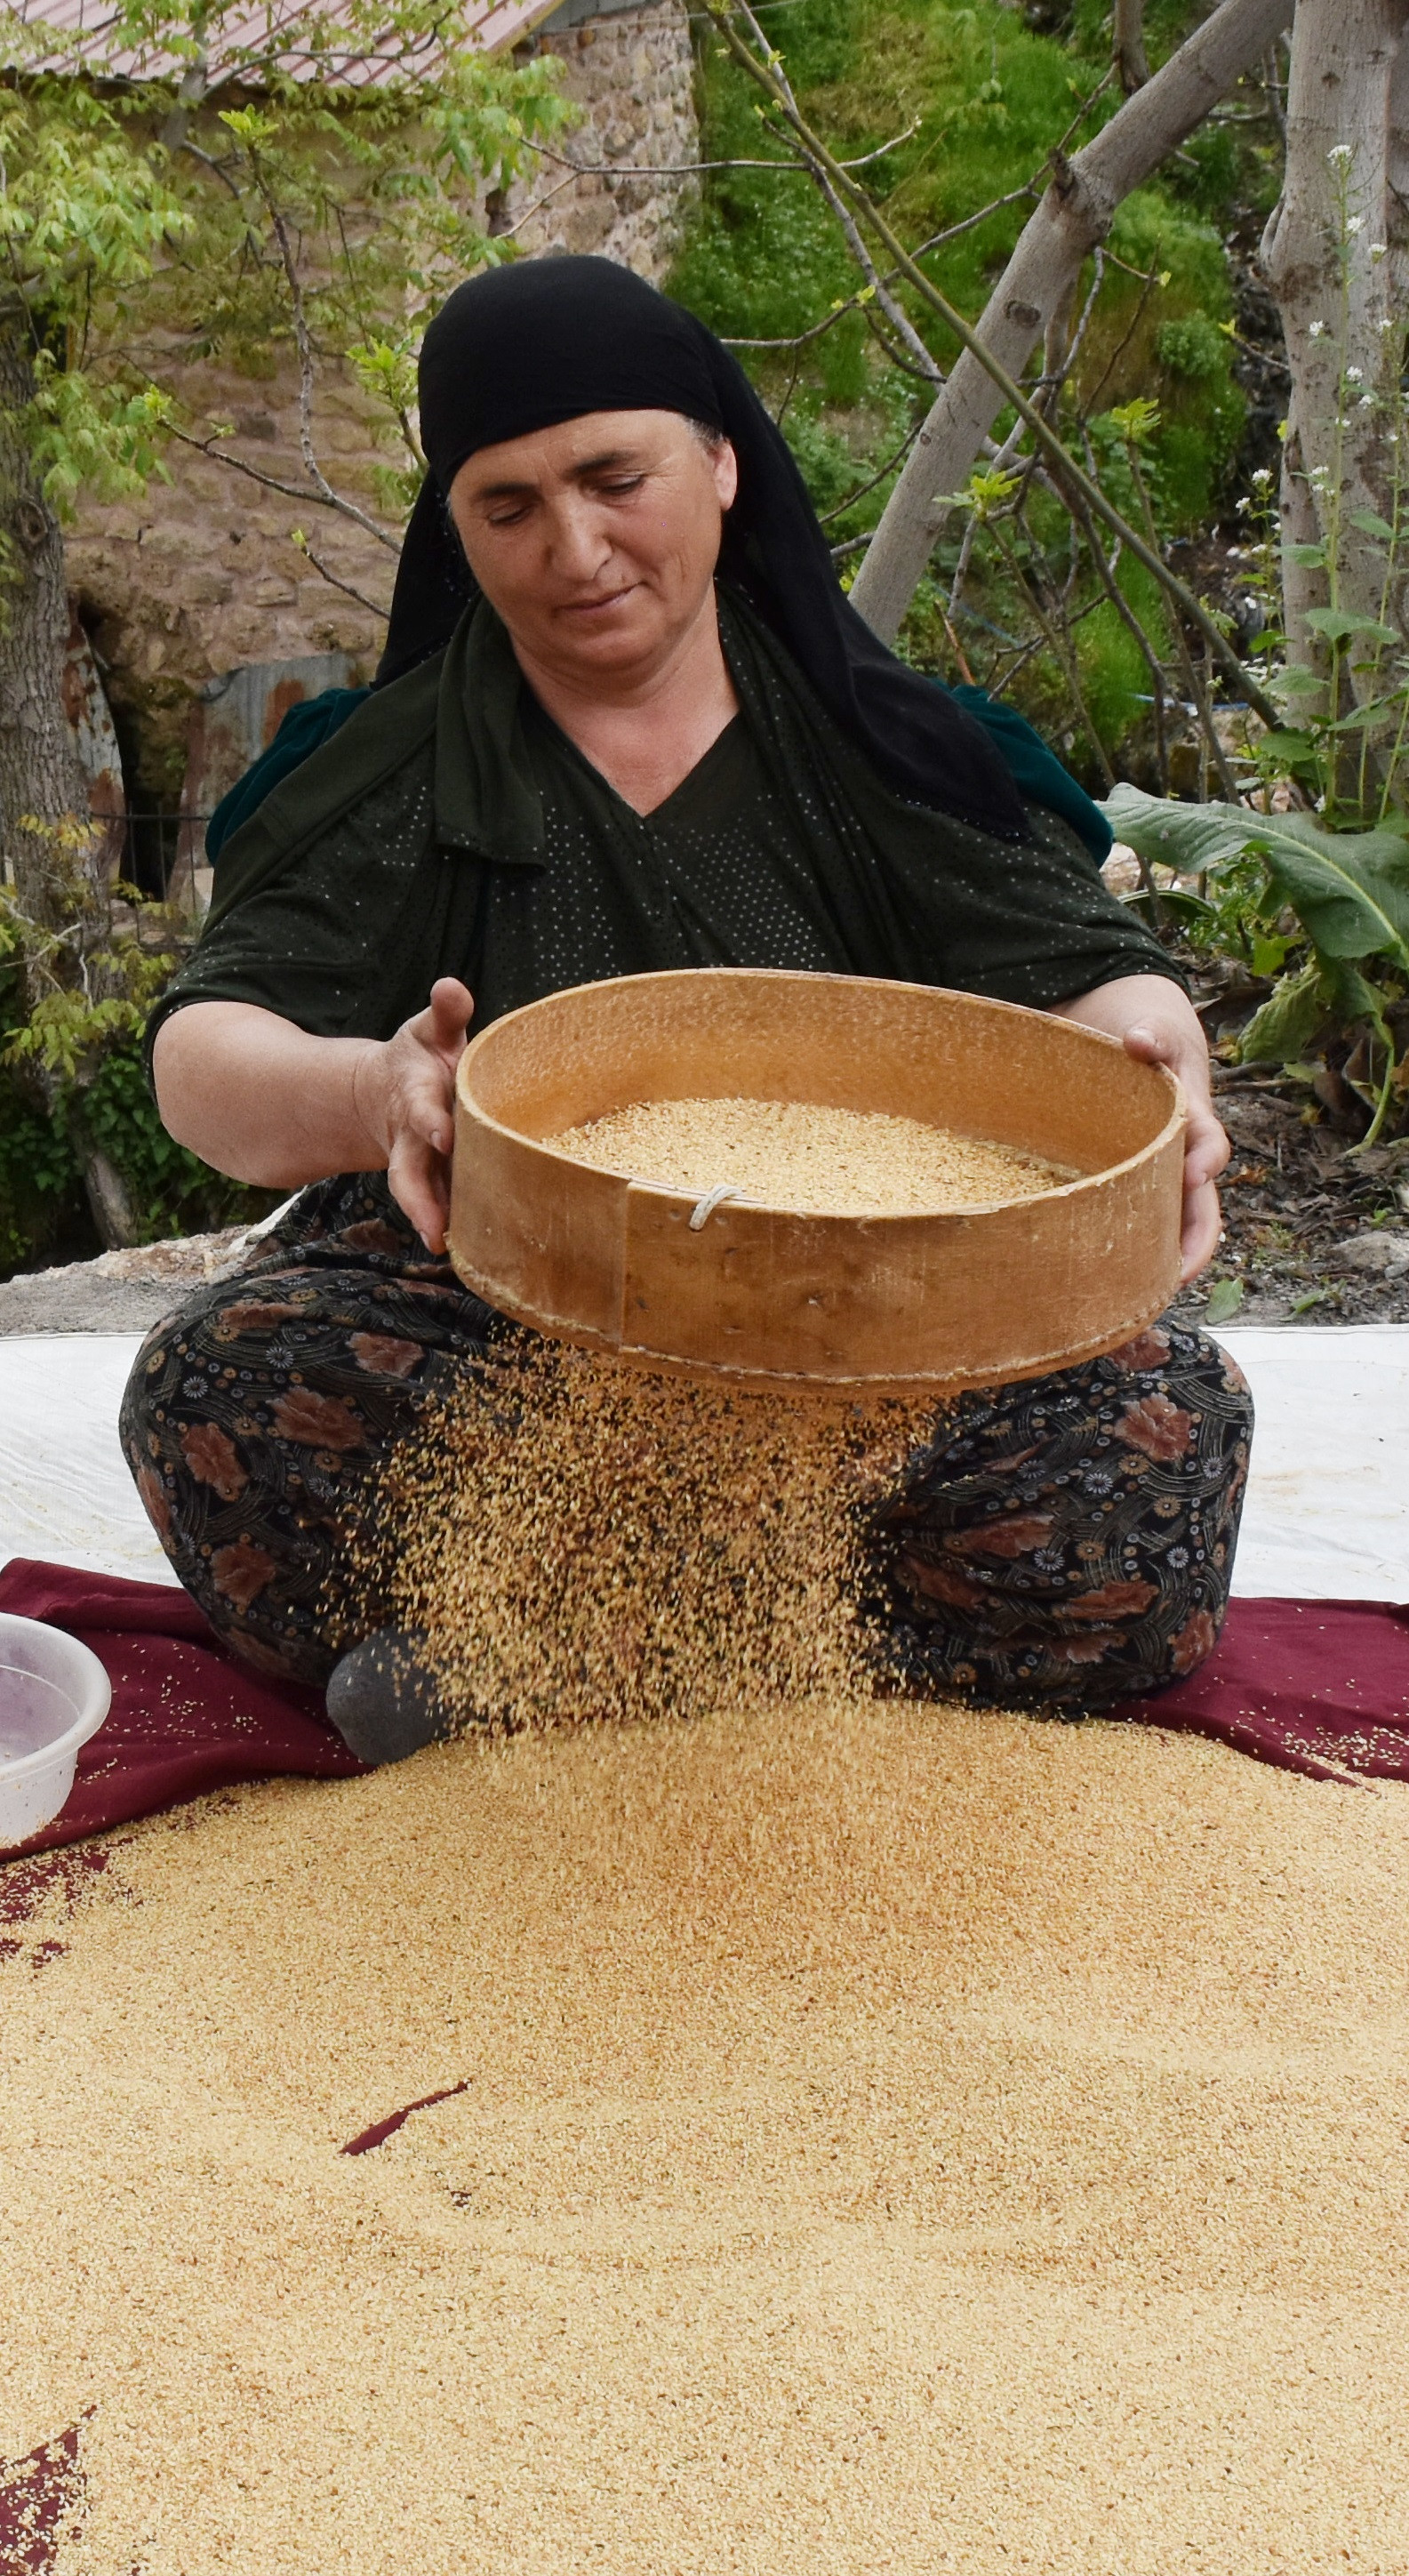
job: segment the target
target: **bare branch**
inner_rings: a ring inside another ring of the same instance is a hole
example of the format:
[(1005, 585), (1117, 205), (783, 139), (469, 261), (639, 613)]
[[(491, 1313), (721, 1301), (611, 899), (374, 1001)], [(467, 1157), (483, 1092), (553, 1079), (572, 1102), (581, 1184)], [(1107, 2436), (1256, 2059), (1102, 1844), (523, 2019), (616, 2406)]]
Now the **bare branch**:
[(302, 554), (329, 585), (369, 610), (385, 623), (390, 618), (390, 607), (374, 600), (334, 572), (318, 553), (307, 537), (296, 536), (292, 540)]
[(242, 204), (241, 191), (225, 164), (193, 143), (188, 136), (183, 135), (173, 149), (182, 149), (225, 184), (237, 204)]
[(1143, 280), (1142, 289), (1126, 329), (1110, 355), (1095, 388), (1088, 395), (1085, 406), (1087, 418), (1094, 413), (1105, 388), (1141, 322), (1155, 282), (1153, 275), (1148, 275)]
[(979, 526), (977, 512), (971, 513), (966, 523), (946, 608), (946, 624), (951, 624), (959, 613), (964, 585), (966, 581)]
[(864, 288), (837, 306), (822, 321), (799, 334), (783, 338), (724, 338), (724, 345), (732, 349), (793, 350), (808, 345), (831, 329), (849, 313), (859, 309), (866, 299)]
[[(634, 161), (582, 164), (538, 141), (533, 147), (537, 156), (561, 166), (574, 177), (682, 177), (729, 171), (783, 171), (805, 176), (805, 165), (791, 154), (777, 159), (749, 158), (724, 158), (663, 165), (646, 165)], [(914, 137), (920, 121), (917, 117), (900, 133), (865, 154), (839, 165), (848, 171), (865, 168)]]
[(916, 247), (914, 255), (918, 260), (973, 230), (995, 213), (1035, 195), (1040, 182), (1033, 180), (988, 203), (976, 212), (930, 236)]
[(284, 215), (267, 184), (255, 156), (251, 153), (251, 166), (277, 241), (290, 293), (300, 380), (299, 401), (300, 451), (315, 494), (329, 507), (352, 520), (399, 558), (402, 547), (367, 512), (335, 491), (318, 464), (312, 436), (314, 365), (312, 342), (308, 329), (301, 285)]
[(840, 516), (869, 494), (901, 462), (918, 433), (919, 425), (917, 422), (906, 434), (900, 445), (879, 469), (864, 483), (819, 519), (819, 524), (824, 527)]
[(867, 326), (891, 365), (914, 381), (924, 384), (932, 393), (937, 381), (942, 381), (934, 361), (927, 356), (927, 363), (922, 367), (918, 366), (894, 346), (871, 305), (866, 305), (865, 316)]
[(763, 171), (802, 174), (803, 166), (794, 156), (784, 155), (777, 158), (729, 158), (663, 165), (611, 162), (584, 165), (540, 142), (533, 147), (537, 157), (553, 163), (569, 172), (575, 178), (623, 176), (682, 177), (727, 171)]
[[(170, 424), (167, 433), (180, 443), (271, 491), (303, 505), (310, 503), (332, 510), (341, 515), (358, 515), (349, 504), (344, 503), (335, 492), (329, 500), (318, 490), (310, 492), (306, 485), (294, 484), (254, 466), (228, 449), (218, 437), (203, 439)], [(380, 531), (381, 542), (399, 556), (401, 549), (400, 540), (385, 531)]]

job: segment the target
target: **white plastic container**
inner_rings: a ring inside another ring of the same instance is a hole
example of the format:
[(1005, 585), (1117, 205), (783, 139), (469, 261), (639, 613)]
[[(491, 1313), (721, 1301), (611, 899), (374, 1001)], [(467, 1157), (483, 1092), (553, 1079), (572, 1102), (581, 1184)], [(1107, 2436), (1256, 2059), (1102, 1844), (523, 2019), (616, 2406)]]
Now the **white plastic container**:
[(72, 1788), (78, 1751), (100, 1728), (109, 1712), (112, 1685), (102, 1664), (88, 1648), (64, 1632), (39, 1621), (0, 1613), (0, 1851), (25, 1841), (60, 1814)]

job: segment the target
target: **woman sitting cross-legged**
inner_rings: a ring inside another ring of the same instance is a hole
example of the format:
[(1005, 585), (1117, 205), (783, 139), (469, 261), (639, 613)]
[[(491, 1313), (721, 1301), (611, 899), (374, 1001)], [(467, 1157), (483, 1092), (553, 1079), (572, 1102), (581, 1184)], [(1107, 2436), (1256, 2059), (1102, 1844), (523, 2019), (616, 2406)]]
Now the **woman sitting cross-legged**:
[[(737, 365), (703, 326), (624, 269), (566, 256), (502, 268), (460, 287), (427, 332), (421, 363), (421, 427), (431, 472), (411, 521), (377, 685), (314, 704), (229, 800), (207, 928), (153, 1016), (150, 1062), (170, 1133), (229, 1175), (302, 1194), (239, 1276), (207, 1288), (149, 1337), (128, 1385), (122, 1432), (133, 1472), (174, 1567), (231, 1647), (261, 1669), (329, 1686), (329, 1713), (367, 1759), (410, 1752), (439, 1722), (408, 1649), (384, 1634), (338, 1658), (339, 1521), (347, 1498), (410, 1427), (422, 1393), (483, 1352), (500, 1321), (458, 1282), (444, 1254), (454, 1073), (467, 1033), (550, 991), (610, 976), (711, 964), (840, 972), (945, 985), (1066, 1014), (1173, 1068), (1188, 1095), (1185, 1276), (1213, 1253), (1226, 1142), (1211, 1108), (1204, 1037), (1174, 967), (1100, 880), (1105, 822), (1022, 720), (973, 692), (950, 693), (889, 655), (848, 605), (790, 452)], [(1251, 1422), (1244, 1381), (1212, 1341), (1168, 1318), (1107, 1359), (947, 1404), (880, 1520), (883, 1571), (902, 1669), (934, 1692), (1094, 1710), (1169, 1683), (1211, 1650), (1226, 1602)]]

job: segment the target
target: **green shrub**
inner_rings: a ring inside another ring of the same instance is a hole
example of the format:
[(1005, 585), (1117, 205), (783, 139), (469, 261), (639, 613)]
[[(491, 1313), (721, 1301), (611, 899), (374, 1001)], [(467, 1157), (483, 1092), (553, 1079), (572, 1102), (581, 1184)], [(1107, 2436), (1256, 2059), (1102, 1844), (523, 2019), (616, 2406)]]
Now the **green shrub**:
[(27, 825), (48, 843), (48, 925), (36, 924), (9, 890), (0, 889), (0, 1276), (52, 1257), (81, 1258), (100, 1250), (84, 1178), (101, 1155), (124, 1182), (141, 1242), (251, 1220), (273, 1203), (270, 1195), (224, 1179), (165, 1134), (147, 1082), (142, 1057), (143, 1021), (192, 931), (169, 907), (144, 902), (132, 887), (114, 887), (90, 866), (89, 831), (71, 820), (52, 826)]
[(1156, 334), (1156, 352), (1162, 366), (1173, 376), (1198, 382), (1205, 382), (1226, 373), (1227, 342), (1214, 323), (1204, 314), (1195, 314), (1163, 323)]

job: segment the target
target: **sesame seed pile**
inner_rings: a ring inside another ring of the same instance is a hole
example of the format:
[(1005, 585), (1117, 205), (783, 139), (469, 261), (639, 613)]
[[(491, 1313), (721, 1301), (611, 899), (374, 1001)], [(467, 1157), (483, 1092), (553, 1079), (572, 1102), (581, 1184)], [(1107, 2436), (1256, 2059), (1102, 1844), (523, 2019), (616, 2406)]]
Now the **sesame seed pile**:
[(635, 1104), (544, 1139), (551, 1148), (577, 1160), (640, 1180), (704, 1194), (724, 1183), (759, 1203), (813, 1213), (860, 1214), (940, 1213), (1037, 1195), (1078, 1177), (1073, 1171), (1006, 1145), (983, 1142), (910, 1117), (753, 1098), (666, 1098)]
[[(1190, 1738), (870, 1700), (652, 1724), (468, 1736), (365, 1779), (254, 1785), (112, 1837), (110, 1867), (5, 1924), (0, 1951), (0, 2515), (73, 2429), (64, 2543), (11, 2554), (56, 2576), (723, 2576), (1397, 2576), (1409, 2562), (1409, 2356), (1403, 2142), (1409, 2123), (1409, 1790), (1309, 1782)], [(426, 2103), (367, 2153), (343, 2149), (414, 2102)]]

